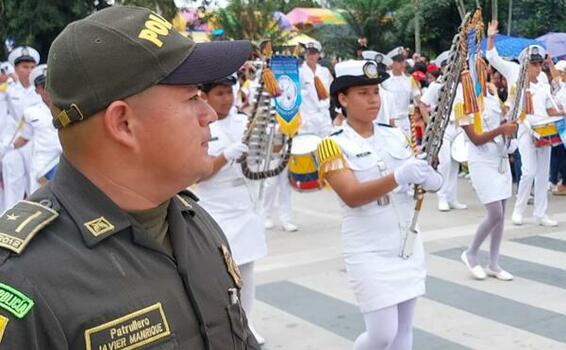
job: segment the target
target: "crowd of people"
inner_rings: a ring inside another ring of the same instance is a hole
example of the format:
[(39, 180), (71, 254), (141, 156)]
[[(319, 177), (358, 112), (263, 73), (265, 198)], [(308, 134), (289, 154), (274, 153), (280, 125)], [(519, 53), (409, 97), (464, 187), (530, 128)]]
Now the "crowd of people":
[[(249, 43), (242, 41), (196, 44), (173, 30), (170, 23), (146, 9), (114, 6), (68, 26), (53, 43), (45, 65), (36, 50), (27, 46), (14, 48), (0, 68), (0, 154), (2, 166), (0, 209), (0, 288), (19, 304), (0, 303), (0, 342), (19, 349), (117, 348), (162, 342), (190, 349), (258, 348), (266, 341), (256, 330), (257, 323), (250, 319), (255, 298), (254, 263), (268, 254), (265, 230), (275, 228), (274, 206), (278, 206), (278, 223), (285, 232), (301, 230), (292, 219), (291, 187), (288, 168), (266, 181), (251, 181), (244, 176), (239, 162), (251, 150), (244, 139), (263, 79), (250, 61)], [(425, 293), (425, 251), (418, 234), (413, 244), (408, 238), (414, 206), (414, 184), (437, 195), (439, 211), (463, 210), (468, 207), (458, 199), (458, 174), (466, 168), (475, 193), (487, 212), (461, 259), (472, 276), (479, 280), (491, 277), (510, 282), (514, 276), (498, 264), (507, 202), (513, 195), (513, 181), (519, 183), (511, 222), (521, 226), (529, 198), (533, 192), (535, 224), (554, 227), (559, 224), (547, 215), (549, 183), (553, 194), (566, 195), (566, 151), (560, 142), (541, 143), (537, 128), (566, 116), (566, 61), (554, 62), (541, 46), (526, 47), (518, 63), (500, 58), (494, 43), (498, 22), (488, 25), (486, 90), (479, 116), (464, 113), (465, 92), (459, 85), (435, 168), (419, 154), (425, 131), (443, 92), (443, 78), (451, 61), (446, 51), (433, 60), (399, 46), (386, 54), (370, 49), (362, 39), (355, 57), (328, 67), (321, 64), (322, 46), (318, 41), (303, 43), (299, 71), (301, 124), (297, 136), (314, 135), (320, 140), (311, 151), (316, 155), (318, 183), (328, 185), (338, 196), (341, 207), (345, 266), (367, 329), (355, 340), (354, 349), (412, 349), (412, 325), (417, 298)], [(522, 77), (527, 83), (522, 118), (507, 120)], [(490, 237), (489, 265), (484, 269), (478, 261), (479, 247)], [(411, 244), (408, 256), (399, 256), (405, 244)], [(520, 62), (529, 62), (523, 77)]]

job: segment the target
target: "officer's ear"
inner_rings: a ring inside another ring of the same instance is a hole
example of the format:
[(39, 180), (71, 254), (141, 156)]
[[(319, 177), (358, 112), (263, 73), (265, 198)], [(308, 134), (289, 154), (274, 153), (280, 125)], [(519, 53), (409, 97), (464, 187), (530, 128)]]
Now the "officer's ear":
[(136, 139), (134, 133), (133, 124), (134, 120), (133, 116), (134, 114), (131, 106), (127, 102), (120, 100), (111, 103), (105, 110), (102, 116), (105, 131), (111, 139), (127, 147), (135, 147), (136, 143)]
[(345, 107), (346, 109), (348, 105), (347, 90), (345, 91), (340, 92), (337, 94), (337, 98), (339, 105), (344, 109)]

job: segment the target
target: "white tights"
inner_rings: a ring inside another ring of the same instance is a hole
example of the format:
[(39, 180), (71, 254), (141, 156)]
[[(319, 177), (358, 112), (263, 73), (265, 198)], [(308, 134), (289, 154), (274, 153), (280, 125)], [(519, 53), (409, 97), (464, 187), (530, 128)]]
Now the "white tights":
[(413, 298), (402, 303), (364, 314), (364, 318), (366, 331), (357, 338), (354, 344), (354, 350), (408, 350), (412, 349), (413, 338), (412, 323), (417, 299)]

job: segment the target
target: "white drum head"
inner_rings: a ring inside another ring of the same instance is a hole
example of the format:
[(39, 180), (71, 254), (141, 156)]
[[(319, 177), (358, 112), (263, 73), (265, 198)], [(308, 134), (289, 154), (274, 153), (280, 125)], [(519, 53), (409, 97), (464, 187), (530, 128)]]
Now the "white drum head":
[(313, 134), (301, 134), (294, 137), (292, 142), (291, 153), (293, 155), (302, 155), (306, 154), (313, 153), (322, 139), (318, 136)]

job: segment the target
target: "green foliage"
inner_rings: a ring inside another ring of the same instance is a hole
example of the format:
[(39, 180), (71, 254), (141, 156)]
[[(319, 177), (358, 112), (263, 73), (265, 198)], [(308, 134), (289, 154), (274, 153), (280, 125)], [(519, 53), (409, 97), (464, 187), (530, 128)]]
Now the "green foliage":
[(280, 46), (289, 38), (289, 33), (280, 31), (278, 25), (272, 18), (272, 14), (279, 9), (279, 1), (271, 0), (233, 0), (226, 8), (218, 11), (214, 18), (216, 26), (224, 29), (226, 39), (246, 39), (258, 44), (261, 40), (270, 39), (274, 46)]
[(396, 38), (392, 35), (393, 23), (393, 11), (399, 7), (399, 0), (345, 0), (338, 3), (340, 7), (344, 11), (342, 15), (355, 34), (359, 37), (367, 37), (370, 48), (378, 48), (381, 50), (387, 50), (392, 48), (396, 44)]
[(172, 20), (175, 16), (177, 12), (177, 9), (175, 5), (173, 0), (119, 0), (115, 3), (122, 5), (135, 6), (144, 7), (150, 9), (159, 14), (168, 20)]
[(50, 44), (62, 29), (69, 23), (86, 16), (93, 10), (94, 6), (93, 1), (79, 0), (52, 0), (48, 1), (42, 0), (0, 0), (0, 39), (2, 42), (0, 52), (0, 57), (7, 57), (3, 43), (6, 38), (13, 38), (17, 46), (22, 45), (28, 45), (37, 49), (41, 53), (42, 61), (46, 60), (48, 51)]

